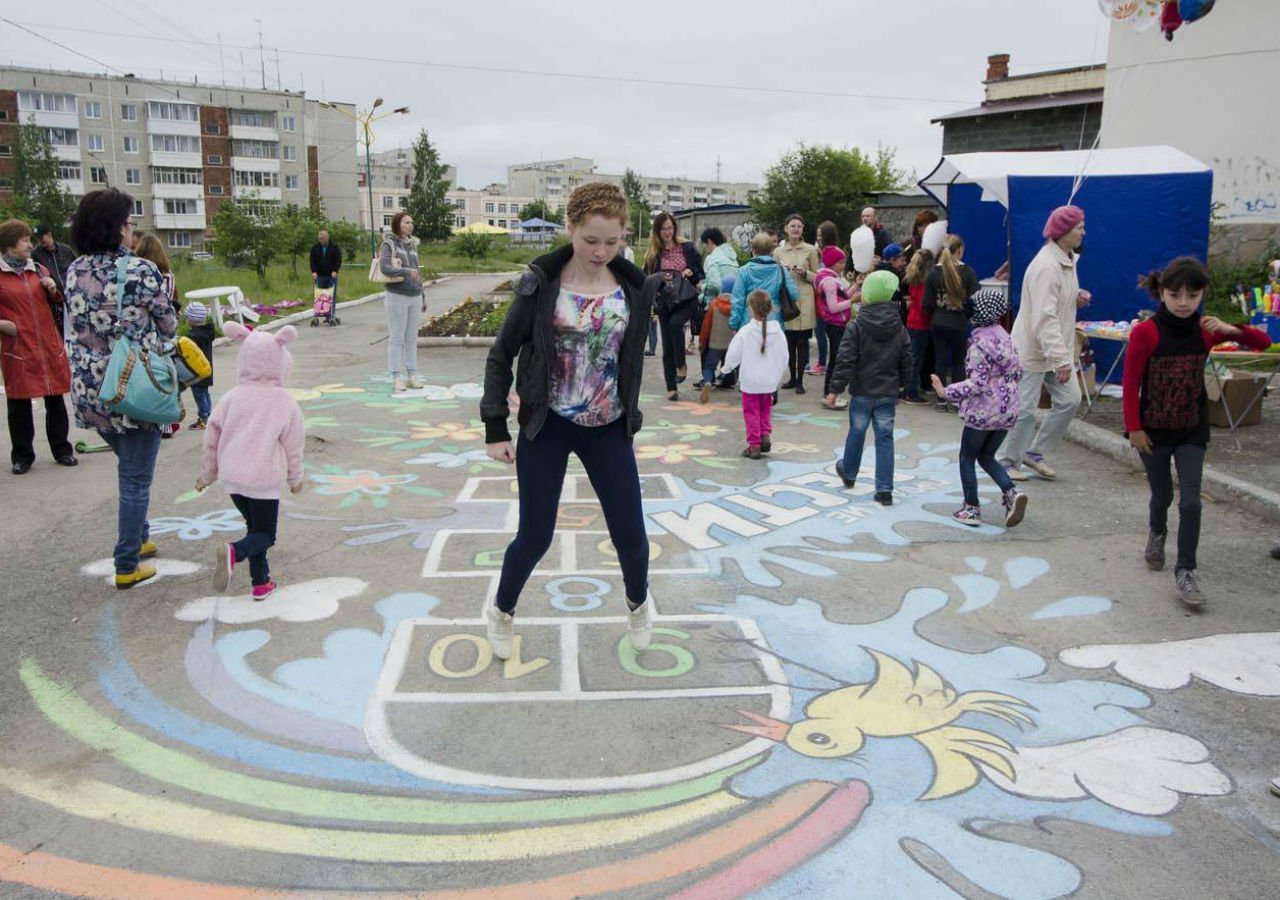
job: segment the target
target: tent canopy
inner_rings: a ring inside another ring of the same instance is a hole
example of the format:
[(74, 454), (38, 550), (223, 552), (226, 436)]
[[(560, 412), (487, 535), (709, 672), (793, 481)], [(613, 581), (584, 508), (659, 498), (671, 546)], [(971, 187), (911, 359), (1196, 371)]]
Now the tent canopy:
[(533, 218), (519, 223), (519, 227), (525, 231), (545, 230), (554, 231), (563, 230), (564, 226), (541, 218)]
[[(1011, 266), (1009, 297), (1015, 310), (1020, 302), (1023, 273), (1044, 244), (1042, 229), (1053, 208), (1071, 202), (1085, 210), (1085, 241), (1078, 266), (1080, 282), (1095, 298), (1080, 317), (1095, 320), (1129, 320), (1152, 305), (1149, 297), (1136, 286), (1138, 277), (1184, 254), (1207, 259), (1213, 173), (1209, 167), (1172, 147), (1158, 146), (1087, 151), (974, 153), (944, 157), (932, 173), (918, 184), (948, 209), (949, 231), (965, 240), (964, 260), (984, 279), (1007, 261)], [(1098, 341), (1094, 350), (1102, 372), (1108, 367), (1115, 350)]]

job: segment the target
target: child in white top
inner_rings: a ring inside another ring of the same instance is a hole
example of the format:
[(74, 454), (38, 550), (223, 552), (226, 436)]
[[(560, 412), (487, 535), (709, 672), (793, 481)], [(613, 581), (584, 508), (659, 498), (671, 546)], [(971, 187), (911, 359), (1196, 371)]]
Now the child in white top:
[(740, 367), (741, 400), (746, 429), (747, 446), (742, 455), (755, 460), (771, 450), (771, 409), (774, 395), (788, 371), (788, 351), (785, 334), (773, 314), (773, 302), (767, 291), (755, 290), (746, 298), (752, 319), (737, 332), (730, 344), (721, 368), (725, 374)]

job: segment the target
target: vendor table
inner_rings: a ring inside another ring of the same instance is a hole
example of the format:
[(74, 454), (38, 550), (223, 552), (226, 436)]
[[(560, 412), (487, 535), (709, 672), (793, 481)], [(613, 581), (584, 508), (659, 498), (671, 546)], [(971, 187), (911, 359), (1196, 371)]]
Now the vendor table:
[[(1257, 403), (1261, 402), (1280, 368), (1280, 353), (1271, 353), (1240, 351), (1210, 351), (1210, 362), (1220, 362), (1231, 368), (1266, 372), (1266, 376), (1242, 412), (1237, 416), (1233, 416), (1230, 407), (1224, 403), (1224, 412), (1227, 418), (1229, 431), (1239, 451), (1242, 447), (1238, 433), (1238, 423), (1244, 419)], [(1095, 330), (1087, 331), (1077, 329), (1079, 333), (1092, 340), (1116, 341), (1122, 345), (1106, 376), (1097, 382), (1097, 389), (1090, 395), (1087, 391), (1085, 398), (1087, 406), (1085, 414), (1081, 419), (1086, 418), (1104, 385), (1108, 383), (1125, 356), (1129, 341), (1128, 331)], [(1208, 367), (1221, 397), (1222, 391), (1222, 379), (1217, 365)]]

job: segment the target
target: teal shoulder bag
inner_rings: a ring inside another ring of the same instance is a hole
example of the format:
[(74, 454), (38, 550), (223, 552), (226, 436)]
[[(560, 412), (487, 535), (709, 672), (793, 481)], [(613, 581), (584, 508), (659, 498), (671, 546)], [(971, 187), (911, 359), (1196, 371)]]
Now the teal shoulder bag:
[(182, 415), (179, 397), (179, 381), (175, 364), (170, 357), (153, 352), (141, 344), (135, 345), (125, 337), (121, 320), (123, 291), (127, 276), (128, 256), (123, 256), (117, 261), (114, 285), (117, 309), (113, 348), (99, 393), (100, 401), (114, 412), (140, 422), (156, 424), (172, 424), (181, 420)]

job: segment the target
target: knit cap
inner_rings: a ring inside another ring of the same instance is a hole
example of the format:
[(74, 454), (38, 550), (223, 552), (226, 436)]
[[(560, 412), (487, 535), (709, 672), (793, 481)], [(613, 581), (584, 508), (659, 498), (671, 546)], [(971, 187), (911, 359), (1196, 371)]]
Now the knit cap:
[(185, 309), (184, 315), (188, 323), (192, 325), (201, 325), (205, 323), (209, 315), (209, 311), (207, 306), (197, 301), (191, 301)]
[(846, 255), (840, 248), (833, 245), (830, 245), (823, 248), (821, 257), (822, 265), (827, 268), (833, 269), (840, 265), (845, 259)]
[(725, 295), (731, 295), (736, 284), (737, 278), (736, 273), (728, 273), (722, 276), (720, 294)]
[(1008, 311), (1008, 301), (1006, 292), (1000, 289), (992, 288), (982, 288), (966, 301), (966, 311), (973, 327), (982, 327), (998, 323)]
[(904, 251), (901, 245), (896, 243), (891, 243), (885, 247), (881, 257), (886, 261), (894, 259), (902, 255)]
[(862, 303), (867, 304), (886, 302), (892, 299), (899, 286), (899, 279), (894, 273), (886, 271), (876, 271), (867, 277), (862, 286)]
[(1081, 208), (1074, 206), (1062, 206), (1055, 209), (1050, 215), (1046, 222), (1043, 232), (1044, 237), (1051, 240), (1058, 240), (1084, 221), (1085, 215)]

